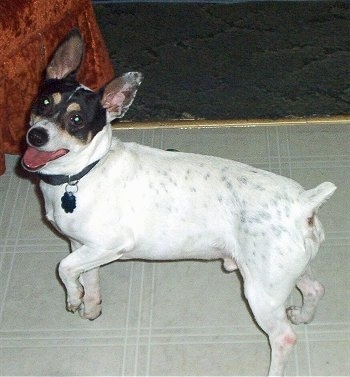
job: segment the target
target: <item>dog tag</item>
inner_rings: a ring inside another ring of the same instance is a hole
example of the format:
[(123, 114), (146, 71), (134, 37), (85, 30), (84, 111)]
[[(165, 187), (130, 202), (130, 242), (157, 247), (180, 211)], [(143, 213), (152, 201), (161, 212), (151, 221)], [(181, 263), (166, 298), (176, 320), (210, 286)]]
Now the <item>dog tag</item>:
[(76, 207), (76, 198), (73, 192), (69, 191), (66, 191), (62, 197), (61, 200), (61, 206), (67, 214), (68, 213), (72, 213)]

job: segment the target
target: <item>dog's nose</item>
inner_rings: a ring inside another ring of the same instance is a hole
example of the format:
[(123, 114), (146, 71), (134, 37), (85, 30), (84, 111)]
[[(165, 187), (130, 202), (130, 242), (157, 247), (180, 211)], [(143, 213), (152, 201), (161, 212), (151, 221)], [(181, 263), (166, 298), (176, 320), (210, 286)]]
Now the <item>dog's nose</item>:
[(48, 142), (49, 138), (47, 131), (44, 128), (40, 127), (39, 127), (31, 129), (28, 133), (27, 138), (28, 143), (35, 147), (39, 147), (44, 145)]

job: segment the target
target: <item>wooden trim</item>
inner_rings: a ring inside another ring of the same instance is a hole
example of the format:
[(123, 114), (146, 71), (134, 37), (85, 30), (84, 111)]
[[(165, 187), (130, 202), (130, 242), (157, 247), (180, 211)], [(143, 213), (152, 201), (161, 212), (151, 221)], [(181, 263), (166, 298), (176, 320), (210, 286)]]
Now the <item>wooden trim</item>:
[(326, 124), (331, 126), (334, 125), (350, 125), (350, 115), (345, 116), (339, 116), (316, 118), (287, 118), (274, 120), (264, 119), (251, 119), (241, 120), (237, 119), (219, 120), (194, 120), (190, 119), (178, 120), (150, 121), (141, 121), (137, 122), (129, 121), (124, 121), (112, 123), (112, 127), (114, 130), (137, 129), (160, 129), (164, 128), (169, 129), (215, 128), (238, 127), (257, 127), (266, 126), (270, 127), (275, 126), (300, 126), (319, 125)]

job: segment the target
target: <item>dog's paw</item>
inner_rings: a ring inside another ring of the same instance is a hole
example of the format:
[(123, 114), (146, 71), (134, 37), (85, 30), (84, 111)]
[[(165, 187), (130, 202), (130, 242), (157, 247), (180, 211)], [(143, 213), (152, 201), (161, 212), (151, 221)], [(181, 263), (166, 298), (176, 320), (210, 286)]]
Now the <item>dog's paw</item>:
[(287, 309), (286, 311), (288, 319), (294, 324), (297, 325), (301, 324), (305, 324), (309, 323), (312, 319), (310, 316), (304, 313), (301, 307), (296, 306), (292, 306), (288, 308)]
[(238, 268), (236, 263), (234, 259), (226, 258), (224, 259), (223, 260), (223, 269), (227, 272), (232, 272), (236, 270)]
[(81, 318), (86, 319), (93, 320), (99, 317), (102, 313), (102, 308), (101, 304), (89, 305), (84, 304), (86, 303), (81, 303), (83, 304), (79, 307), (79, 311), (78, 311)]
[(79, 290), (79, 294), (75, 297), (75, 295), (69, 296), (67, 298), (67, 306), (66, 304), (67, 311), (74, 313), (79, 309), (82, 303), (83, 293), (84, 295), (83, 290)]
[(81, 301), (80, 303), (74, 303), (74, 304), (70, 302), (67, 302), (67, 307), (66, 305), (67, 311), (73, 312), (71, 313), (75, 313), (80, 307), (81, 305)]

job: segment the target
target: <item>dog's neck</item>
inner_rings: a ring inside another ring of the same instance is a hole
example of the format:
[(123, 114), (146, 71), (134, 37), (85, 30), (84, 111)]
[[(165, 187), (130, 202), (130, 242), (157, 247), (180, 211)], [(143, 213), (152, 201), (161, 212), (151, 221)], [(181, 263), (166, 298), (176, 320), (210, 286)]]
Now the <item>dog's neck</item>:
[(48, 184), (56, 186), (64, 184), (71, 183), (78, 181), (91, 171), (92, 169), (100, 160), (98, 160), (94, 162), (85, 167), (83, 170), (78, 173), (74, 175), (53, 174), (49, 174), (37, 173), (40, 180)]

